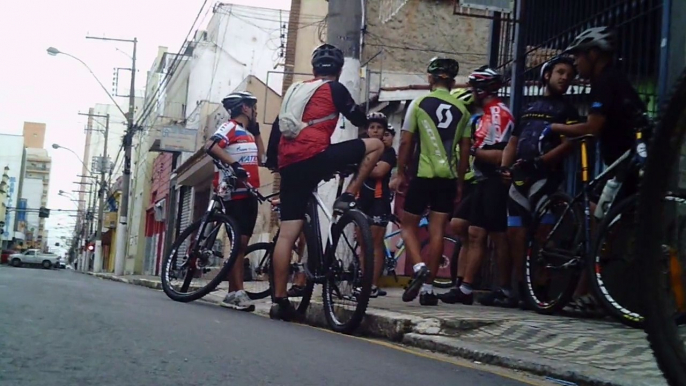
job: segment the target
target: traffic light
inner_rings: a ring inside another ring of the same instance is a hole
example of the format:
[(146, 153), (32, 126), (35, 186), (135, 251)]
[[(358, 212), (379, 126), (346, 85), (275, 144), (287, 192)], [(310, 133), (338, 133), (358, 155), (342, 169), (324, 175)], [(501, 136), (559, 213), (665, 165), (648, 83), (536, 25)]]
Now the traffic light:
[(39, 210), (39, 218), (49, 218), (50, 213), (50, 209), (44, 207), (40, 207)]

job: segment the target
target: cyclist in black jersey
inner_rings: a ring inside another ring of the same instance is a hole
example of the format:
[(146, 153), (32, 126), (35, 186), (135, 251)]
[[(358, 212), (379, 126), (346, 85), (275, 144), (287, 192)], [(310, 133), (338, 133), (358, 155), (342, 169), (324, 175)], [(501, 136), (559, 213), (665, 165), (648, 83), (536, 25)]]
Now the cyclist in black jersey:
[[(626, 76), (613, 65), (615, 46), (615, 33), (607, 27), (595, 27), (588, 29), (577, 36), (565, 52), (574, 55), (576, 68), (581, 78), (589, 79), (591, 83), (591, 100), (587, 122), (569, 125), (557, 123), (551, 125), (545, 130), (545, 134), (552, 133), (569, 137), (591, 134), (598, 136), (601, 159), (607, 165), (612, 164), (634, 145), (635, 138), (634, 129), (645, 123), (638, 120), (644, 116), (646, 109), (645, 105)], [(583, 276), (575, 294), (575, 300), (567, 311), (593, 312), (599, 309), (590, 295), (586, 276)], [(616, 199), (635, 193), (638, 188), (638, 173), (633, 173), (623, 182)], [(595, 213), (595, 203), (591, 203), (591, 211)]]
[[(374, 298), (385, 295), (385, 291), (380, 291), (377, 284), (383, 270), (384, 254), (384, 237), (391, 213), (391, 195), (389, 184), (392, 169), (396, 166), (397, 160), (396, 152), (392, 146), (385, 146), (384, 152), (369, 176), (364, 182), (359, 192), (357, 205), (370, 219), (372, 225), (371, 229), (374, 246), (374, 271), (372, 287), (370, 297)], [(389, 128), (387, 117), (383, 113), (377, 112), (367, 115), (367, 135), (371, 138), (383, 139)]]
[(558, 189), (564, 178), (562, 161), (572, 149), (571, 144), (559, 136), (540, 137), (547, 124), (556, 123), (571, 124), (579, 122), (579, 116), (576, 108), (563, 98), (576, 74), (573, 59), (561, 56), (553, 59), (543, 65), (540, 78), (545, 90), (543, 97), (525, 106), (514, 129), (511, 137), (504, 151), (502, 160), (503, 176), (506, 183), (512, 182), (509, 192), (508, 207), (508, 220), (509, 264), (498, 267), (500, 280), (506, 280), (498, 284), (502, 287), (481, 299), (481, 304), (513, 307), (519, 304), (518, 295), (501, 289), (510, 289), (510, 277), (514, 274), (516, 288), (521, 291), (524, 275), (524, 260), (527, 237), (527, 229), (531, 226), (532, 212), (549, 195)]

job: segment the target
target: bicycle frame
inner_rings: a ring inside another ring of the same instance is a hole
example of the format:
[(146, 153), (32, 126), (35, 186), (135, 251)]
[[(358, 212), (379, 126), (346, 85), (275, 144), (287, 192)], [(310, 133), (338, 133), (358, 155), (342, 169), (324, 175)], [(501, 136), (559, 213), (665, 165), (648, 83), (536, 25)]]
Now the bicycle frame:
[[(384, 236), (385, 269), (389, 270), (395, 270), (399, 256), (401, 256), (405, 249), (405, 243), (403, 239), (401, 239), (397, 246), (395, 253), (392, 253), (388, 244), (388, 240), (396, 236), (401, 233), (402, 229), (400, 228)], [(419, 223), (419, 228), (423, 228), (428, 227), (428, 216), (422, 216)]]

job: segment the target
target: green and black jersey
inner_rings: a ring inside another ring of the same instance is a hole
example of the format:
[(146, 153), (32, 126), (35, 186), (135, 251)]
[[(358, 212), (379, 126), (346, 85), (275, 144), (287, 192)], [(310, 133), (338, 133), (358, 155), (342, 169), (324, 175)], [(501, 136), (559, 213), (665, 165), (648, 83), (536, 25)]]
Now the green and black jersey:
[(417, 177), (424, 178), (439, 178), (456, 179), (458, 158), (455, 149), (462, 138), (470, 138), (471, 134), (468, 126), (470, 115), (463, 103), (451, 95), (447, 89), (439, 88), (430, 93), (414, 100), (408, 108), (402, 130), (416, 134), (418, 141), (418, 154)]

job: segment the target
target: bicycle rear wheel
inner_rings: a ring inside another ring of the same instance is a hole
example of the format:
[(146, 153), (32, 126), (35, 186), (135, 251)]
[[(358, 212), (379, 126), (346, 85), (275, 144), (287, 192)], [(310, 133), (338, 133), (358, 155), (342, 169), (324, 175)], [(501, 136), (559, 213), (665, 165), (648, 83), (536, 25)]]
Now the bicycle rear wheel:
[(627, 326), (635, 328), (641, 328), (644, 320), (642, 308), (639, 304), (637, 293), (639, 289), (634, 284), (640, 280), (641, 273), (637, 265), (635, 238), (636, 216), (638, 196), (634, 195), (623, 200), (612, 207), (599, 224), (594, 246), (587, 257), (587, 269), (595, 296), (609, 314)]
[[(538, 313), (545, 314), (551, 314), (559, 311), (571, 300), (581, 273), (581, 267), (569, 263), (573, 261), (573, 255), (572, 251), (576, 252), (582, 237), (582, 216), (580, 208), (575, 204), (570, 196), (562, 192), (556, 192), (550, 196), (535, 215), (529, 234), (529, 246), (525, 260), (525, 286), (524, 297), (529, 306)], [(545, 245), (541, 244), (550, 236), (550, 240)], [(555, 224), (560, 224), (552, 234)]]
[(662, 113), (660, 122), (651, 144), (639, 196), (637, 236), (638, 253), (643, 282), (640, 291), (645, 309), (645, 318), (644, 327), (658, 364), (670, 385), (686, 385), (686, 350), (673, 317), (674, 311), (674, 301), (672, 289), (666, 277), (670, 267), (664, 265), (664, 225), (668, 216), (674, 214), (663, 199), (674, 179), (674, 173), (680, 164), (680, 157), (683, 153), (683, 142), (686, 131), (686, 70), (684, 70), (668, 105)]
[[(190, 302), (201, 298), (215, 290), (222, 281), (226, 281), (229, 272), (236, 261), (240, 236), (236, 222), (229, 216), (219, 213), (213, 213), (208, 220), (204, 235), (199, 238), (200, 247), (195, 248), (195, 235), (201, 228), (202, 220), (198, 220), (187, 227), (175, 241), (171, 249), (170, 254), (165, 256), (162, 262), (161, 277), (162, 288), (166, 295), (173, 300), (181, 302)], [(226, 240), (220, 240), (220, 233), (222, 227), (225, 232)], [(197, 284), (191, 285), (192, 279), (199, 279)], [(174, 279), (179, 279), (182, 283), (174, 283)], [(216, 241), (220, 241), (218, 245), (214, 245)], [(178, 256), (181, 250), (183, 256)], [(228, 241), (228, 246), (224, 244)]]
[[(337, 332), (349, 334), (358, 328), (366, 312), (371, 292), (374, 267), (374, 260), (369, 258), (360, 259), (356, 249), (360, 248), (364, 256), (373, 256), (373, 242), (368, 218), (361, 211), (353, 209), (343, 214), (332, 228), (332, 241), (325, 252), (326, 270), (326, 279), (323, 286), (323, 300), (325, 317), (331, 329)], [(347, 300), (352, 302), (352, 310), (344, 309), (338, 314), (336, 304), (338, 300), (342, 301)], [(344, 228), (351, 224), (356, 228), (348, 231)], [(356, 233), (362, 239), (355, 242)], [(339, 241), (343, 241), (342, 248), (338, 248)], [(354, 246), (359, 243), (358, 248)]]

